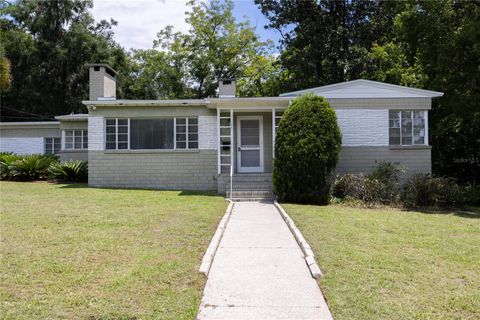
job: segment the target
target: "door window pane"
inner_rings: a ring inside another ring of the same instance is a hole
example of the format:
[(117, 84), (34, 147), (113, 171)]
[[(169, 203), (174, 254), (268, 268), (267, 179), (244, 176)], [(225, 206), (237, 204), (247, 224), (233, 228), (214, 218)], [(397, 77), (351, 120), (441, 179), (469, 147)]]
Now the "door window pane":
[(259, 146), (260, 142), (259, 131), (259, 120), (241, 120), (241, 142), (242, 146)]
[(241, 153), (241, 166), (244, 167), (259, 167), (260, 165), (260, 151), (258, 150), (242, 150)]

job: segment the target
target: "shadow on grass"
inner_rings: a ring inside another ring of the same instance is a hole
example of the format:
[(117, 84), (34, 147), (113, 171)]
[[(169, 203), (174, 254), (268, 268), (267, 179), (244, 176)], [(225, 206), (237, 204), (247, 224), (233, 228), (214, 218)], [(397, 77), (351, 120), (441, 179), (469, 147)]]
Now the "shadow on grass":
[(140, 191), (157, 191), (162, 192), (160, 191), (178, 192), (178, 196), (220, 196), (214, 191), (207, 191), (185, 190), (160, 189), (148, 188), (133, 188), (111, 187), (94, 187), (90, 186), (86, 183), (57, 183), (62, 184), (61, 188), (74, 189), (81, 189), (86, 188), (102, 190), (117, 190)]
[(443, 209), (435, 208), (425, 208), (413, 207), (409, 207), (402, 210), (409, 211), (415, 211), (427, 214), (439, 214), (452, 215), (464, 218), (480, 219), (480, 208), (476, 208), (474, 207), (462, 209), (458, 208), (441, 208)]

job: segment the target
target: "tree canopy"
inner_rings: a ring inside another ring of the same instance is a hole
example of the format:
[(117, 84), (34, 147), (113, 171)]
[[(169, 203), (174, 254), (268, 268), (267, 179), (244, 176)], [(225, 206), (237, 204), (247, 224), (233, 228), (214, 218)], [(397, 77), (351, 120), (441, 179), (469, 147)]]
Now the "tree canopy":
[[(4, 4), (1, 8), (2, 17), (0, 21), (1, 28), (0, 42), (11, 64), (11, 81), (9, 90), (2, 91), (2, 120), (21, 120), (30, 114), (36, 114), (48, 117), (60, 114), (84, 111), (80, 101), (88, 96), (88, 74), (84, 67), (85, 63), (92, 62), (108, 63), (122, 71), (127, 64), (127, 55), (121, 47), (113, 41), (112, 26), (116, 25), (115, 20), (95, 22), (88, 10), (94, 3), (90, 0), (56, 0), (46, 1), (20, 0), (14, 3)], [(12, 109), (20, 110), (20, 112), (12, 111)]]

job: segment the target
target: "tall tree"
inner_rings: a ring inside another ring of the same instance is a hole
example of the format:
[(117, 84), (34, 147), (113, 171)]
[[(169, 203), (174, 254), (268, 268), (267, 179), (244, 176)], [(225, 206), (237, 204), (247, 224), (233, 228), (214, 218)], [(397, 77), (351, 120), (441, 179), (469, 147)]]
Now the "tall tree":
[[(260, 68), (264, 62), (260, 57), (270, 54), (271, 42), (262, 42), (248, 21), (237, 22), (232, 14), (233, 4), (231, 0), (213, 0), (203, 2), (189, 1), (186, 22), (190, 25), (189, 32), (183, 33), (174, 31), (172, 26), (167, 27), (159, 32), (153, 50), (137, 50), (133, 56), (137, 63), (137, 72), (133, 76), (143, 80), (153, 79), (153, 85), (148, 87), (148, 96), (162, 98), (202, 98), (216, 95), (217, 84), (219, 78), (244, 77), (253, 68)], [(250, 92), (246, 87), (251, 83), (243, 82), (244, 92)], [(142, 88), (135, 88), (136, 92), (142, 91)]]
[(285, 90), (301, 89), (354, 79), (360, 76), (366, 65), (364, 57), (371, 47), (374, 41), (382, 42), (389, 38), (392, 28), (392, 19), (401, 9), (404, 4), (400, 2), (394, 2), (347, 0), (255, 0), (264, 14), (270, 21), (268, 27), (278, 30), (282, 35), (281, 46), (282, 50), (281, 57), (282, 64), (290, 73), (289, 81), (285, 85)]
[(404, 53), (411, 66), (420, 65), (425, 76), (424, 87), (445, 92), (444, 97), (434, 102), (431, 118), (431, 133), (433, 149), (434, 170), (439, 174), (452, 175), (463, 181), (475, 180), (480, 184), (480, 24), (480, 2), (469, 1), (440, 0), (442, 1), (412, 1), (395, 21), (398, 44), (404, 48)]
[(126, 65), (126, 55), (123, 49), (114, 42), (112, 28), (116, 23), (115, 21), (95, 23), (88, 10), (94, 3), (90, 0), (53, 0), (47, 1), (19, 0), (1, 7), (2, 12), (0, 40), (5, 46), (6, 56), (10, 59), (13, 80), (9, 91), (2, 91), (2, 120), (12, 120), (12, 116), (19, 116), (4, 111), (14, 109), (42, 115), (53, 115), (83, 111), (85, 110), (80, 100), (88, 98), (88, 75), (83, 64), (90, 62), (104, 62), (121, 69)]

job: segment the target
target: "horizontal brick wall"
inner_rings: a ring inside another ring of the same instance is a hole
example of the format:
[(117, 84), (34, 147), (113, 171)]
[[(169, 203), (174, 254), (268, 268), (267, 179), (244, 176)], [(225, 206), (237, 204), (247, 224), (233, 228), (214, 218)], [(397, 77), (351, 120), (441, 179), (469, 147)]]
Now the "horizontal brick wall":
[(375, 164), (375, 161), (386, 161), (396, 163), (400, 163), (406, 170), (405, 174), (401, 176), (403, 181), (412, 174), (417, 173), (431, 173), (431, 148), (411, 149), (392, 149), (389, 147), (342, 147), (340, 154), (340, 159), (337, 165), (336, 172), (340, 174), (347, 173), (353, 173), (366, 172), (370, 171)]
[(156, 189), (187, 190), (217, 190), (217, 153), (213, 150), (201, 150), (189, 152), (154, 152), (137, 152), (133, 151), (127, 152), (112, 152), (88, 151), (89, 167), (89, 185), (97, 187), (149, 188)]
[(44, 154), (44, 138), (40, 137), (21, 137), (17, 138), (9, 137), (6, 138), (1, 136), (0, 141), (0, 152), (12, 152), (18, 154)]
[(389, 146), (389, 111), (386, 109), (335, 109), (338, 124), (341, 130), (342, 136), (342, 146)]
[(59, 154), (61, 161), (80, 160), (84, 161), (88, 161), (88, 151), (86, 150), (64, 150), (59, 153)]
[(336, 109), (339, 108), (348, 108), (387, 109), (395, 109), (413, 110), (411, 109), (430, 110), (431, 108), (431, 98), (424, 97), (426, 98), (329, 98), (327, 99), (332, 107)]

